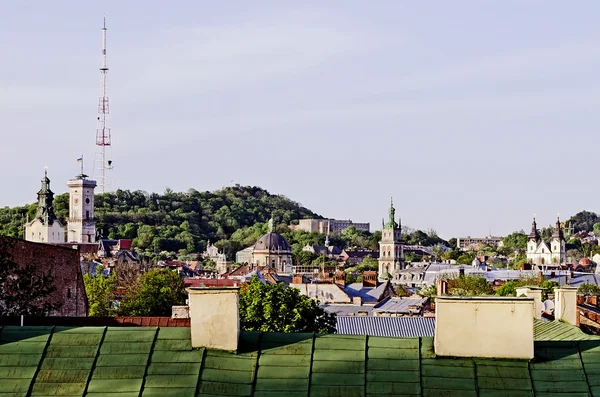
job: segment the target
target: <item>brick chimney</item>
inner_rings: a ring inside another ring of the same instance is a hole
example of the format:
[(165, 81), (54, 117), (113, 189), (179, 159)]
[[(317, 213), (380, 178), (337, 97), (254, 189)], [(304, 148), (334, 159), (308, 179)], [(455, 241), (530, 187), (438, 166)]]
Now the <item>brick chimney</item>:
[(436, 282), (436, 295), (439, 296), (445, 295), (448, 293), (447, 288), (448, 290), (448, 285), (447, 281), (442, 279), (438, 279)]
[(303, 284), (303, 276), (300, 274), (294, 274), (292, 277), (292, 283), (295, 284)]
[(239, 287), (220, 287), (202, 288), (189, 288), (189, 311), (191, 326), (191, 337), (192, 347), (204, 347), (211, 349), (230, 351), (237, 351), (240, 330), (239, 311)]
[(346, 280), (346, 273), (343, 271), (336, 271), (335, 274), (335, 283), (343, 288), (344, 286), (345, 288)]
[(363, 288), (373, 288), (377, 287), (377, 272), (375, 271), (364, 271), (363, 274)]

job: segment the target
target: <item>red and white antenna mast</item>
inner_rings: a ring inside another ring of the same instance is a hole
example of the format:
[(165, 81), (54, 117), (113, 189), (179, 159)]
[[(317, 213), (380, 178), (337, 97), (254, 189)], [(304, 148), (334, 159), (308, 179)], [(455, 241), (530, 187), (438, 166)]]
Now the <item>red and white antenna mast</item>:
[(100, 68), (101, 78), (101, 95), (99, 99), (96, 138), (96, 145), (99, 149), (96, 154), (94, 174), (99, 173), (95, 178), (99, 178), (98, 183), (101, 194), (106, 190), (110, 190), (110, 179), (107, 173), (113, 169), (112, 160), (107, 158), (107, 148), (110, 153), (111, 143), (111, 132), (108, 119), (109, 111), (109, 105), (107, 79), (108, 70), (106, 54), (106, 17), (104, 17), (104, 24), (102, 30), (102, 63)]

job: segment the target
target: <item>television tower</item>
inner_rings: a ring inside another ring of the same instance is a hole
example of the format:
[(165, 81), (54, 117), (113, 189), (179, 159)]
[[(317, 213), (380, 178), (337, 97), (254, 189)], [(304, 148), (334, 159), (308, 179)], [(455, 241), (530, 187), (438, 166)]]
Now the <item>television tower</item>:
[(98, 180), (98, 185), (100, 189), (100, 193), (104, 193), (106, 190), (110, 190), (110, 179), (107, 173), (113, 169), (112, 160), (107, 158), (107, 148), (110, 155), (111, 141), (111, 134), (108, 117), (109, 111), (109, 105), (107, 79), (108, 70), (106, 54), (106, 17), (104, 17), (104, 24), (102, 30), (102, 63), (100, 68), (101, 78), (101, 94), (99, 101), (97, 121), (96, 144), (98, 148), (95, 158), (94, 174), (99, 173), (99, 176), (94, 175)]

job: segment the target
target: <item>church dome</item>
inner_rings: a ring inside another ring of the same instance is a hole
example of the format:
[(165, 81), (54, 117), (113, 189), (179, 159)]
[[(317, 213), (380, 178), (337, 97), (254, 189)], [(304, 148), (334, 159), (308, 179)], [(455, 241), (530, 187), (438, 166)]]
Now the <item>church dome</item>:
[(292, 250), (287, 240), (282, 236), (277, 233), (271, 232), (264, 235), (258, 239), (254, 246), (254, 251), (263, 251), (267, 250), (271, 252), (284, 251), (292, 251)]
[(579, 261), (579, 265), (585, 266), (589, 266), (591, 265), (591, 261), (587, 258), (583, 258)]

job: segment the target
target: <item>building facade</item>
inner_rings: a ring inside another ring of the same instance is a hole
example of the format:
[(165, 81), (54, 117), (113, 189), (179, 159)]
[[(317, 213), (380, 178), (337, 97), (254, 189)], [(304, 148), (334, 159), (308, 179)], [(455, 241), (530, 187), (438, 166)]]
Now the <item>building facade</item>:
[(61, 222), (56, 218), (53, 207), (53, 201), (54, 195), (50, 188), (50, 181), (47, 175), (47, 170), (45, 170), (45, 175), (41, 182), (41, 188), (37, 195), (38, 199), (36, 204), (38, 205), (35, 219), (27, 223), (25, 227), (25, 240), (33, 242), (56, 244), (60, 244), (65, 242), (65, 229)]
[(348, 227), (353, 226), (358, 230), (366, 231), (370, 231), (370, 223), (356, 223), (351, 220), (322, 219), (300, 219), (298, 225), (293, 228), (296, 230), (302, 230), (308, 232), (316, 232), (322, 234), (337, 233), (341, 233), (341, 231)]
[(480, 244), (486, 244), (492, 246), (501, 246), (502, 242), (502, 237), (493, 236), (479, 237), (474, 237), (468, 236), (466, 237), (461, 237), (457, 238), (457, 247), (460, 249), (468, 249), (469, 246), (474, 246)]
[(96, 225), (94, 217), (94, 190), (96, 186), (96, 181), (87, 179), (86, 175), (82, 174), (74, 179), (68, 181), (67, 185), (70, 190), (69, 215), (68, 224), (68, 242), (81, 243), (96, 243)]
[(378, 261), (379, 265), (379, 278), (383, 278), (392, 277), (403, 268), (403, 261), (404, 257), (403, 252), (403, 248), (401, 242), (401, 225), (395, 221), (395, 209), (391, 201), (389, 211), (389, 217), (388, 222), (383, 225), (382, 232), (382, 237), (379, 243), (380, 248)]
[(558, 217), (557, 219), (554, 232), (550, 241), (545, 241), (540, 237), (535, 218), (533, 220), (531, 233), (530, 233), (527, 245), (527, 250), (526, 254), (528, 262), (535, 264), (542, 267), (555, 266), (566, 263), (566, 249), (564, 235)]

